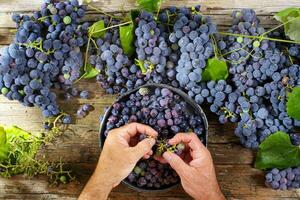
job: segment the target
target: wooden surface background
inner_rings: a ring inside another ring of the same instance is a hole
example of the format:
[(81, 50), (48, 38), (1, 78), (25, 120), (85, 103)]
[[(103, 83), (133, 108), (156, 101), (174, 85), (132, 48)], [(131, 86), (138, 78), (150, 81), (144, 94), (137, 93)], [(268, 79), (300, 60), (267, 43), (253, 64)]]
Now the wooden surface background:
[[(70, 126), (71, 130), (55, 140), (53, 144), (45, 146), (39, 154), (45, 155), (48, 160), (57, 162), (60, 158), (67, 163), (77, 175), (79, 183), (75, 182), (57, 187), (50, 187), (46, 177), (36, 177), (29, 180), (22, 176), (17, 176), (10, 179), (0, 179), (0, 199), (76, 199), (92, 172), (99, 156), (98, 139), (99, 116), (103, 113), (104, 108), (114, 101), (114, 96), (106, 95), (95, 81), (84, 81), (79, 83), (79, 88), (83, 88), (93, 92), (93, 97), (88, 100), (75, 99), (68, 101), (59, 100), (59, 104), (64, 111), (74, 114), (79, 105), (88, 102), (92, 103), (96, 109), (90, 115)], [(238, 139), (233, 135), (234, 124), (219, 125), (215, 116), (207, 112), (209, 123), (209, 149), (214, 159), (219, 183), (227, 199), (264, 200), (297, 200), (297, 191), (275, 191), (265, 187), (264, 182), (264, 175), (262, 171), (253, 168), (254, 154), (251, 150), (245, 149), (240, 145)], [(252, 8), (259, 14), (264, 28), (273, 27), (276, 23), (272, 18), (273, 13), (286, 7), (300, 7), (300, 0), (294, 0), (198, 0), (168, 0), (162, 6), (174, 5), (179, 6), (192, 6), (201, 4), (205, 14), (211, 15), (218, 25), (219, 30), (225, 30), (229, 27), (231, 20), (230, 14), (234, 10), (238, 10), (242, 8)], [(11, 125), (16, 125), (28, 131), (35, 132), (42, 130), (42, 117), (40, 111), (34, 108), (25, 108), (17, 102), (9, 101), (0, 95), (0, 124)], [(12, 40), (14, 25), (11, 19), (12, 12), (30, 13), (39, 9), (42, 0), (0, 0), (0, 46), (8, 45)], [(161, 193), (138, 193), (121, 184), (110, 195), (110, 199), (118, 199), (122, 200), (137, 199), (189, 199), (180, 186), (170, 191)], [(101, 0), (92, 4), (108, 12), (117, 12), (121, 10), (128, 10), (135, 7), (134, 0)], [(97, 21), (97, 12), (89, 10), (85, 20)]]

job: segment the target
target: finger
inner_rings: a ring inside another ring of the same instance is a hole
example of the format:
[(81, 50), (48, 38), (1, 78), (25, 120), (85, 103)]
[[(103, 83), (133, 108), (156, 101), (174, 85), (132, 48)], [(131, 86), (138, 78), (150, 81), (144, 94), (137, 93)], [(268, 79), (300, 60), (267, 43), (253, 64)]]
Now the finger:
[(181, 175), (186, 172), (188, 171), (189, 166), (177, 155), (173, 153), (166, 151), (163, 155), (163, 157), (170, 165), (179, 175)]
[(154, 156), (154, 159), (158, 161), (163, 164), (167, 164), (168, 163), (163, 157), (159, 156)]
[(200, 159), (193, 159), (195, 160), (191, 160), (189, 163), (189, 165), (194, 167), (198, 167), (202, 165), (203, 165), (203, 161)]
[(207, 150), (206, 149), (206, 148), (199, 139), (195, 133), (177, 133), (173, 138), (169, 140), (169, 144), (174, 145), (179, 143), (182, 142), (186, 143), (192, 150), (198, 152), (198, 153), (202, 153)]
[(137, 146), (131, 147), (131, 150), (134, 158), (138, 160), (144, 156), (149, 152), (150, 152), (155, 143), (155, 139), (153, 138), (147, 138), (143, 140), (136, 145)]
[(158, 133), (152, 128), (149, 126), (143, 124), (137, 123), (133, 122), (135, 123), (130, 123), (122, 127), (118, 130), (121, 135), (128, 141), (130, 140), (130, 138), (134, 136), (138, 133), (139, 133), (154, 137), (157, 137)]
[(150, 152), (149, 152), (143, 157), (146, 159), (150, 158), (150, 157), (153, 153), (153, 151), (151, 149)]

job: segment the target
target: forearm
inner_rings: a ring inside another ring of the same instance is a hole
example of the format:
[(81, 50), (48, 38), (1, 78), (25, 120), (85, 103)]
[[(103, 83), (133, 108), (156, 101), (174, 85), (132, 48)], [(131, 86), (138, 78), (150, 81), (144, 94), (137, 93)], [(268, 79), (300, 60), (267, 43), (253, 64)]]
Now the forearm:
[(85, 187), (81, 194), (79, 198), (79, 200), (105, 200), (107, 199), (109, 194), (113, 187), (113, 185), (107, 182), (107, 179), (100, 173), (96, 173), (92, 175), (92, 176)]

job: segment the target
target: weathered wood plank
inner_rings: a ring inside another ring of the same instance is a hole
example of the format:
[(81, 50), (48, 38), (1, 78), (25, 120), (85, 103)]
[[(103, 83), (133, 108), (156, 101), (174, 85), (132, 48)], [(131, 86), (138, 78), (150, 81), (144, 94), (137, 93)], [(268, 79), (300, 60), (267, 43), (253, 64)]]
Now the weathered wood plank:
[(13, 29), (4, 28), (0, 28), (0, 45), (6, 45), (10, 44), (13, 40), (15, 33), (11, 30)]
[[(79, 84), (79, 88), (84, 88), (94, 92), (93, 98), (86, 100), (76, 99), (69, 101), (59, 99), (59, 103), (66, 112), (74, 114), (78, 106), (87, 102), (92, 103), (95, 107), (95, 111), (91, 112), (85, 119), (78, 120), (69, 127), (74, 131), (68, 131), (62, 136), (56, 139), (54, 143), (44, 146), (39, 155), (44, 154), (49, 161), (57, 161), (61, 158), (68, 163), (78, 176), (81, 183), (73, 183), (57, 187), (50, 187), (45, 177), (39, 177), (28, 180), (21, 176), (14, 177), (8, 180), (0, 179), (0, 199), (76, 199), (82, 188), (95, 167), (95, 163), (99, 155), (98, 140), (98, 116), (103, 113), (104, 108), (112, 103), (115, 97), (106, 94), (92, 81), (84, 81)], [(254, 153), (240, 146), (237, 138), (233, 134), (235, 124), (219, 125), (215, 116), (207, 112), (210, 124), (209, 131), (209, 148), (215, 161), (219, 182), (227, 199), (266, 200), (291, 200), (298, 199), (295, 192), (287, 191), (275, 191), (265, 187), (264, 182), (263, 172), (252, 168)], [(287, 7), (300, 7), (300, 0), (259, 0), (255, 1), (215, 0), (206, 1), (202, 0), (166, 0), (162, 7), (173, 5), (180, 6), (191, 6), (203, 4), (203, 13), (211, 16), (221, 30), (227, 29), (231, 22), (230, 12), (244, 8), (253, 8), (260, 16), (262, 24), (265, 28), (273, 27), (276, 23), (272, 18), (272, 13)], [(43, 119), (40, 112), (37, 108), (25, 108), (17, 102), (9, 101), (0, 95), (0, 124), (12, 125), (16, 124), (29, 131), (37, 132), (42, 130), (42, 123)], [(14, 0), (8, 1), (0, 0), (0, 46), (9, 44), (12, 40), (15, 25), (11, 19), (12, 12), (30, 13), (39, 9), (42, 0)], [(136, 193), (124, 185), (120, 185), (110, 194), (110, 199), (120, 199), (124, 200), (131, 199), (190, 199), (180, 187), (165, 193)], [(134, 0), (100, 0), (93, 5), (107, 12), (118, 12), (122, 10), (127, 11), (136, 7)], [(93, 21), (97, 20), (97, 13), (90, 9), (84, 20)]]
[[(254, 1), (240, 0), (239, 1), (233, 0), (212, 0), (208, 1), (202, 0), (167, 0), (163, 3), (162, 7), (174, 6), (193, 6), (201, 4), (210, 10), (228, 10), (244, 8), (252, 8), (256, 10), (260, 13), (268, 13), (275, 12), (281, 9), (289, 7), (295, 7), (300, 6), (299, 0), (291, 0), (287, 1), (283, 0), (275, 0), (277, 1), (269, 0)], [(23, 11), (27, 11), (38, 10), (43, 0), (37, 0), (33, 1), (29, 0), (12, 0), (10, 1), (1, 1), (0, 4), (1, 8), (1, 12)], [(93, 3), (93, 5), (103, 9), (103, 10), (112, 12), (117, 11), (123, 10), (127, 11), (133, 8), (137, 8), (134, 0), (99, 0)]]
[[(256, 199), (271, 200), (277, 199), (296, 200), (297, 198), (296, 193), (291, 191), (275, 191), (264, 187), (264, 179), (263, 174), (260, 170), (256, 170), (247, 165), (242, 165), (238, 166), (234, 165), (216, 165), (216, 169), (222, 190), (228, 199), (234, 199), (253, 200), (255, 196)], [(94, 168), (94, 164), (79, 164), (77, 165), (73, 164), (73, 168), (75, 172), (80, 174), (81, 183), (72, 183), (65, 185), (61, 185), (58, 187), (49, 187), (45, 177), (40, 177), (28, 180), (21, 176), (17, 176), (11, 179), (7, 180), (0, 179), (0, 199), (12, 198), (19, 199), (29, 197), (33, 199), (39, 199), (42, 197), (48, 197), (52, 199), (60, 198), (75, 199), (79, 194)], [(183, 192), (182, 187), (178, 187), (166, 192), (156, 193), (142, 193), (136, 192), (130, 189), (125, 185), (122, 184), (114, 189), (110, 196), (113, 199), (159, 199), (163, 198), (166, 199), (170, 198), (173, 199), (189, 199), (187, 195)]]
[[(211, 11), (205, 11), (204, 14), (209, 15), (218, 26), (219, 30), (226, 30), (231, 23), (232, 19), (231, 14), (231, 12), (225, 13), (220, 14), (214, 13)], [(16, 27), (15, 23), (11, 20), (12, 13), (1, 13), (0, 11), (0, 28), (14, 28)], [(273, 27), (278, 23), (271, 17), (273, 16), (265, 15), (260, 15), (261, 23), (263, 27), (268, 28)], [(86, 16), (84, 17), (83, 21), (92, 21), (90, 22), (96, 21), (100, 18), (98, 13), (93, 11), (94, 12), (88, 12)]]

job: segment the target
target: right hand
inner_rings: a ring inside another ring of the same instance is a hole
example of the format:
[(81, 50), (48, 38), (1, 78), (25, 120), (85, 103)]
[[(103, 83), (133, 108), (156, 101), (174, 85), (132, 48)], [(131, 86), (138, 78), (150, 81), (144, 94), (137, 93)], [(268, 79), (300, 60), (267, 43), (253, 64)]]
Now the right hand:
[(169, 145), (175, 145), (181, 142), (185, 143), (185, 151), (184, 160), (176, 154), (167, 151), (163, 155), (164, 160), (175, 170), (180, 177), (182, 186), (185, 191), (191, 196), (195, 199), (200, 200), (223, 200), (225, 199), (220, 189), (217, 181), (214, 167), (212, 158), (208, 150), (201, 142), (198, 138), (195, 133), (177, 133), (173, 138), (169, 140)]

